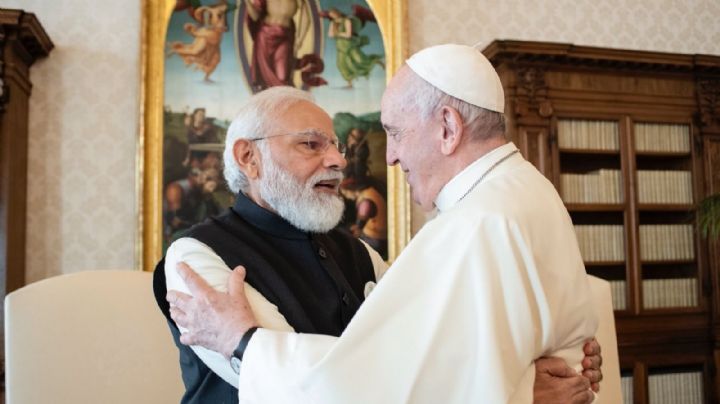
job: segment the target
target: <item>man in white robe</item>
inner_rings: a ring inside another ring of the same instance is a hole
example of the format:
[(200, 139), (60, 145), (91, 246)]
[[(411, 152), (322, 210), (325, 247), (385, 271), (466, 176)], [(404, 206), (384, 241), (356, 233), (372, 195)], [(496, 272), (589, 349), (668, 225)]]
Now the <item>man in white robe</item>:
[(552, 184), (518, 154), (515, 146), (504, 139), (504, 99), (498, 75), (478, 50), (456, 45), (442, 45), (416, 53), (394, 78), (383, 97), (382, 120), (388, 134), (387, 163), (401, 165), (413, 190), (413, 199), (428, 210), (437, 207), (440, 215), (425, 225), (399, 257), (339, 338), (258, 329), (243, 292), (241, 269), (232, 274), (228, 294), (216, 294), (184, 268), (179, 271), (197, 299), (173, 291), (168, 294), (174, 321), (189, 329), (181, 338), (182, 343), (202, 345), (230, 357), (243, 358), (239, 382), (240, 401), (251, 403), (410, 403), (531, 402), (535, 370), (532, 360), (545, 355), (558, 356), (580, 371), (583, 341), (593, 335), (597, 326), (589, 288), (570, 219)]

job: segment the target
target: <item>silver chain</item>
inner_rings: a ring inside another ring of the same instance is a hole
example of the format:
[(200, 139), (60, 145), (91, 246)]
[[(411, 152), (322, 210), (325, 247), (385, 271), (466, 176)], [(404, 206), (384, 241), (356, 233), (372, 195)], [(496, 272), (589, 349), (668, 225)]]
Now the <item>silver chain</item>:
[(519, 149), (515, 149), (506, 155), (496, 162), (481, 175), (472, 185), (458, 200), (458, 202), (462, 201), (466, 197), (488, 174), (500, 164), (519, 151)]

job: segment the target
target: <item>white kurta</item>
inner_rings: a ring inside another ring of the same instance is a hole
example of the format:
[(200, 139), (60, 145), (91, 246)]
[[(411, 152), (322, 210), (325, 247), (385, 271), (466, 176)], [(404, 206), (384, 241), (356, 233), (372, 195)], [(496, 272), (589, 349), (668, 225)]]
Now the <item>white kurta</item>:
[[(219, 256), (207, 245), (193, 238), (180, 238), (171, 244), (166, 253), (165, 262), (166, 284), (167, 290), (177, 290), (190, 295), (188, 287), (178, 274), (176, 267), (179, 262), (185, 262), (202, 278), (213, 288), (223, 292), (227, 292), (227, 285), (231, 270)], [(261, 327), (273, 330), (286, 331), (294, 331), (275, 305), (271, 303), (255, 289), (246, 282), (245, 292), (256, 319)], [(238, 376), (232, 369), (228, 360), (221, 354), (199, 346), (190, 347), (210, 369), (228, 383), (238, 388)], [(376, 280), (380, 279), (388, 268), (386, 263), (376, 251), (363, 242), (369, 253), (374, 269)], [(298, 270), (301, 270), (301, 264), (298, 264)], [(181, 332), (186, 331), (180, 327)]]
[(480, 403), (531, 402), (534, 379), (534, 359), (544, 355), (559, 356), (579, 371), (584, 340), (594, 335), (597, 325), (592, 298), (570, 218), (553, 185), (517, 153), (499, 165), (463, 199), (459, 200), (489, 167), (516, 148), (508, 143), (478, 160), (449, 182), (435, 201), (441, 213), (422, 228), (367, 299), (340, 338), (259, 329), (246, 349), (239, 384), (239, 397), (241, 403), (375, 403)]

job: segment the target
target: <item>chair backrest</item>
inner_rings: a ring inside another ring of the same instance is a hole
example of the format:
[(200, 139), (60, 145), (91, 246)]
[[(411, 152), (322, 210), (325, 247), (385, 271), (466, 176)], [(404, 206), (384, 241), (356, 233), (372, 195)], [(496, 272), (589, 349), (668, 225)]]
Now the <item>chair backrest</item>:
[(596, 337), (601, 346), (603, 362), (602, 365), (603, 381), (599, 384), (601, 388), (599, 398), (595, 403), (610, 404), (623, 403), (622, 397), (620, 371), (616, 334), (610, 284), (606, 281), (589, 275), (590, 284), (594, 299), (599, 321), (599, 326)]
[(184, 390), (180, 374), (177, 351), (164, 318), (157, 307), (152, 292), (152, 274), (138, 271), (92, 271), (59, 276), (28, 285), (8, 295), (5, 300), (6, 364), (6, 396), (8, 404), (40, 403), (178, 403)]

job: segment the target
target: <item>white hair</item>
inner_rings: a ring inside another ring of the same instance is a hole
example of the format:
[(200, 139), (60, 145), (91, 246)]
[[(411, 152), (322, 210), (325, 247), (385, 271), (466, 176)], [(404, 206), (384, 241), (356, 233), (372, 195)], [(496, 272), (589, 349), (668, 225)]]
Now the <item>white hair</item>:
[(237, 140), (263, 137), (271, 135), (279, 116), (292, 106), (302, 101), (314, 103), (312, 95), (308, 92), (287, 86), (275, 86), (260, 92), (254, 95), (242, 106), (230, 125), (227, 132), (223, 156), (224, 164), (223, 174), (230, 190), (235, 193), (248, 191), (249, 183), (247, 178), (240, 168), (232, 151)]
[(336, 226), (342, 218), (345, 206), (341, 197), (337, 194), (329, 194), (318, 192), (314, 187), (319, 181), (330, 180), (342, 181), (343, 175), (341, 171), (329, 169), (318, 172), (303, 182), (297, 179), (292, 172), (281, 167), (273, 156), (267, 143), (262, 141), (258, 146), (261, 152), (263, 173), (259, 183), (259, 189), (260, 197), (281, 217), (300, 230), (315, 233), (326, 233)]
[(410, 69), (411, 79), (406, 85), (401, 96), (401, 103), (409, 107), (412, 111), (416, 112), (422, 121), (427, 121), (441, 106), (448, 106), (458, 111), (466, 128), (475, 140), (484, 140), (496, 136), (504, 136), (505, 130), (505, 119), (502, 113), (485, 109), (459, 99), (444, 92), (426, 81)]

